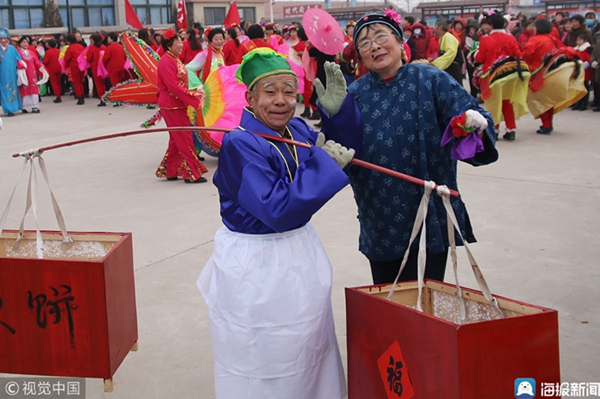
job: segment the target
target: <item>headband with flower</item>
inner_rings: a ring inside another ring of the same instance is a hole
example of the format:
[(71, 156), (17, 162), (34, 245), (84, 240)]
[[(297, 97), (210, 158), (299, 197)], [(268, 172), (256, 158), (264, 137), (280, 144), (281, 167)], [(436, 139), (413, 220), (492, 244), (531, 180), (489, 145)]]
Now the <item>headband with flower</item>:
[(168, 29), (168, 30), (164, 32), (162, 36), (163, 36), (164, 40), (167, 41), (171, 40), (176, 34), (176, 32), (172, 29)]
[(396, 13), (393, 9), (388, 9), (383, 13), (376, 13), (368, 14), (364, 16), (356, 23), (354, 31), (354, 42), (357, 42), (357, 39), (362, 29), (367, 26), (374, 24), (382, 24), (386, 25), (391, 28), (398, 37), (403, 38), (403, 32), (401, 26), (402, 21), (400, 15)]
[(384, 15), (388, 17), (392, 20), (396, 22), (398, 25), (402, 25), (402, 19), (401, 15), (395, 12), (395, 10), (388, 8), (386, 10)]

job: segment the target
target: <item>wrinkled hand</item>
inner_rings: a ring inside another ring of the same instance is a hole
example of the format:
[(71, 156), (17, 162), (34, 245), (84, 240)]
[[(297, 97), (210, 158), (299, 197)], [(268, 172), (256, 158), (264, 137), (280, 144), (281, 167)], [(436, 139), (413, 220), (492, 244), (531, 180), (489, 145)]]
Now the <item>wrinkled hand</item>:
[(318, 79), (315, 79), (314, 84), (320, 104), (325, 111), (331, 116), (337, 114), (346, 96), (346, 82), (339, 65), (338, 65), (333, 62), (326, 62), (324, 66), (326, 77), (327, 91), (323, 86), (322, 82)]
[(321, 148), (329, 154), (336, 162), (342, 169), (351, 161), (355, 153), (355, 149), (348, 149), (340, 144), (332, 140), (328, 140)]
[(474, 110), (468, 110), (465, 112), (466, 118), (465, 127), (470, 128), (474, 128), (479, 129), (481, 135), (489, 125), (485, 117), (478, 112)]

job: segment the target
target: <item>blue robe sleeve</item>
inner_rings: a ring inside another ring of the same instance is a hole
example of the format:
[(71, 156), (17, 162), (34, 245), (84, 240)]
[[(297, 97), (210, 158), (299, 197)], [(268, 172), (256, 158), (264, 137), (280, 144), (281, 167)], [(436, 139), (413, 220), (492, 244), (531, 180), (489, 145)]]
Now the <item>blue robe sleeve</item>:
[(331, 116), (319, 106), (319, 110), (321, 115), (323, 125), (322, 130), (328, 140), (332, 140), (348, 148), (355, 149), (355, 158), (360, 158), (363, 140), (362, 124), (362, 120), (360, 112), (352, 96), (348, 93), (345, 98), (339, 111), (335, 115)]
[(330, 199), (340, 190), (349, 183), (348, 177), (330, 156), (320, 148), (315, 147), (305, 150), (298, 166), (292, 173), (293, 178), (290, 182), (289, 174), (284, 162), (277, 150), (264, 139), (247, 132), (233, 132), (224, 136), (220, 157), (225, 157), (226, 162), (219, 162), (219, 177), (215, 179), (215, 184), (243, 209), (276, 232), (282, 232), (301, 227)]

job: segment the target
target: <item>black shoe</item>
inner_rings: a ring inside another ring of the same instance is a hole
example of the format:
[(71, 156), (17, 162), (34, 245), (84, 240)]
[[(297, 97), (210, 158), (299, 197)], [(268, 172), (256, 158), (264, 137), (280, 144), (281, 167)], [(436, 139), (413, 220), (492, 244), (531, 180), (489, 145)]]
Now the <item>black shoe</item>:
[(80, 97), (77, 102), (77, 105), (83, 105), (85, 102), (83, 97)]
[(10, 117), (14, 116), (14, 113), (10, 112), (6, 114), (6, 115)]
[(105, 107), (106, 105), (106, 103), (102, 101), (98, 104), (97, 103), (97, 107)]
[(21, 113), (25, 113), (25, 114), (29, 112), (25, 109), (20, 110), (23, 112)]
[(579, 111), (586, 111), (587, 109), (587, 105), (582, 105), (579, 109)]
[(199, 156), (198, 157), (200, 161), (205, 161), (205, 157)]
[(580, 104), (579, 102), (577, 103), (571, 107), (571, 110), (579, 110), (582, 104)]
[(174, 181), (178, 180), (178, 177), (176, 176), (172, 177), (167, 177), (166, 179), (169, 181)]
[(63, 100), (59, 97), (58, 97), (54, 100), (52, 101), (55, 103), (61, 103), (62, 101)]
[(309, 117), (310, 115), (310, 107), (305, 107), (304, 112), (299, 115), (302, 117)]
[(516, 133), (513, 131), (508, 131), (503, 135), (503, 139), (507, 140), (508, 141), (514, 141), (515, 139)]
[(316, 110), (312, 113), (313, 114), (306, 119), (313, 120), (319, 120), (321, 119), (320, 114), (318, 110)]
[(32, 108), (32, 113), (36, 113), (34, 114), (40, 113), (39, 109), (37, 108)]
[(207, 182), (207, 179), (203, 177), (199, 177), (198, 179), (194, 180), (189, 179), (185, 179), (185, 183), (203, 183)]
[(550, 135), (553, 130), (553, 127), (546, 128), (542, 126), (536, 133), (546, 135)]
[(123, 107), (123, 104), (116, 103), (112, 106), (115, 107)]
[(595, 112), (600, 112), (600, 106), (599, 106), (595, 108), (592, 110)]
[(319, 128), (321, 128), (323, 124), (322, 121), (319, 121), (318, 123), (314, 125), (314, 127)]

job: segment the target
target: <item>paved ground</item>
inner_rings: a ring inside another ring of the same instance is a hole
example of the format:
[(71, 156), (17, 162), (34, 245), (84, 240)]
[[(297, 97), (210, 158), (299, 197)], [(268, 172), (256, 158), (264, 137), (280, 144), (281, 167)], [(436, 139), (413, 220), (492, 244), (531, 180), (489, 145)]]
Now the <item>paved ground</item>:
[[(130, 353), (114, 376), (114, 393), (104, 394), (102, 380), (87, 379), (88, 398), (214, 398), (212, 359), (206, 307), (194, 283), (211, 253), (214, 233), (221, 226), (217, 193), (213, 184), (187, 185), (181, 181), (169, 182), (153, 177), (155, 170), (164, 153), (168, 139), (165, 132), (93, 143), (49, 151), (44, 155), (55, 194), (65, 214), (68, 230), (133, 232), (139, 331), (139, 351)], [(561, 360), (563, 382), (600, 382), (600, 287), (600, 210), (600, 113), (567, 110), (557, 116), (552, 136), (535, 135), (539, 123), (530, 116), (519, 120), (516, 142), (499, 141), (500, 161), (482, 168), (460, 165), (459, 188), (467, 205), (479, 243), (472, 247), (493, 293), (558, 310), (560, 318)], [(137, 129), (153, 112), (144, 108), (96, 108), (96, 100), (88, 100), (84, 106), (77, 106), (71, 98), (57, 105), (44, 97), (40, 113), (4, 118), (4, 129), (0, 133), (0, 205), (4, 208), (24, 161), (10, 157), (15, 152), (88, 137)], [(358, 224), (351, 189), (347, 186), (312, 219), (335, 268), (333, 299), (338, 338), (346, 362), (344, 287), (370, 284), (367, 260), (357, 251)], [(46, 188), (40, 187), (40, 226), (45, 229), (57, 229)], [(24, 207), (24, 183), (22, 181), (5, 227), (17, 229)], [(461, 253), (461, 283), (475, 287), (465, 256)], [(206, 164), (213, 175), (218, 160), (209, 157)], [(33, 219), (29, 216), (26, 227), (34, 228)]]

